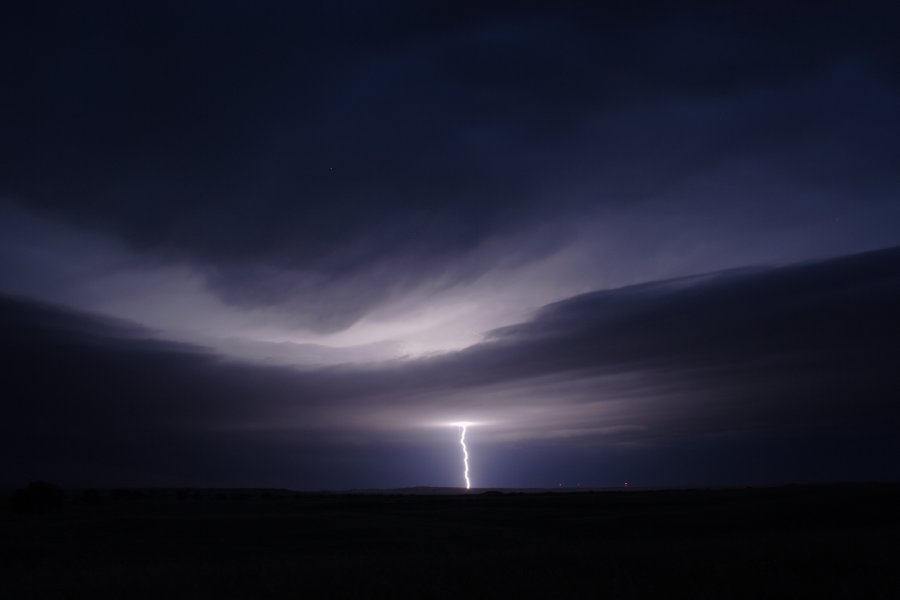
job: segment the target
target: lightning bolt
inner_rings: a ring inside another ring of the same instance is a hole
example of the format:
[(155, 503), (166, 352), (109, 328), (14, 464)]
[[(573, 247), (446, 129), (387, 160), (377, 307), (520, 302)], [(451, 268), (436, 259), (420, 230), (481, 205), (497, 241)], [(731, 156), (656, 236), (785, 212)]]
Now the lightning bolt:
[(467, 429), (467, 425), (463, 424), (459, 426), (461, 431), (460, 438), (460, 443), (463, 452), (464, 474), (466, 485), (466, 489), (470, 489), (471, 485), (469, 477), (469, 468), (467, 447), (465, 441), (465, 437)]

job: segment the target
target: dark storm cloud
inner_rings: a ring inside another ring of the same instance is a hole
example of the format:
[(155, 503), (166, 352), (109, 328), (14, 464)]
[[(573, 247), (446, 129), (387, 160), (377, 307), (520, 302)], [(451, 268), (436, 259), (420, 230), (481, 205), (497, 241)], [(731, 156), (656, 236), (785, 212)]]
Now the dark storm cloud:
[[(280, 443), (276, 453), (263, 438), (249, 439), (236, 430), (223, 435), (220, 430), (277, 410), (286, 413), (298, 401), (291, 384), (297, 381), (296, 373), (226, 363), (199, 348), (149, 339), (145, 330), (123, 323), (14, 298), (3, 298), (0, 314), (4, 376), (2, 446), (12, 459), (4, 469), (4, 483), (33, 477), (37, 470), (65, 483), (184, 484), (267, 481), (273, 486), (279, 483), (268, 475), (274, 469), (284, 481), (285, 471), (277, 468), (278, 455), (288, 447), (303, 446), (303, 440)], [(319, 445), (290, 463), (294, 469), (328, 445), (319, 440)]]
[[(739, 212), (792, 205), (799, 223), (810, 213), (886, 205), (899, 181), (891, 158), (900, 152), (896, 109), (898, 52), (894, 8), (681, 8), (650, 5), (639, 10), (490, 3), (467, 7), (365, 4), (237, 6), (196, 2), (175, 4), (31, 3), (9, 12), (0, 33), (5, 93), (0, 100), (0, 192), (35, 209), (120, 238), (153, 260), (197, 267), (220, 297), (241, 308), (287, 303), (301, 326), (323, 331), (341, 330), (381, 303), (430, 282), (441, 288), (476, 279), (499, 261), (530, 261), (566, 244), (567, 224), (620, 207), (635, 211), (635, 228), (654, 218), (655, 210), (706, 197), (697, 212), (724, 203)], [(872, 218), (853, 240), (884, 240), (889, 223)], [(524, 235), (540, 225), (542, 231), (500, 251), (483, 249), (499, 236)], [(762, 234), (772, 224), (754, 222)]]
[(129, 482), (188, 482), (192, 476), (217, 484), (287, 481), (300, 487), (409, 484), (439, 482), (445, 458), (439, 434), (418, 428), (434, 420), (462, 414), (497, 420), (481, 429), (482, 482), (499, 485), (550, 484), (561, 471), (576, 480), (602, 482), (623, 472), (638, 473), (647, 482), (676, 482), (692, 476), (703, 482), (896, 477), (897, 428), (899, 424), (896, 342), (900, 328), (900, 248), (780, 268), (746, 269), (587, 294), (545, 307), (529, 322), (495, 331), (491, 340), (461, 352), (415, 361), (301, 371), (244, 365), (215, 358), (194, 347), (145, 340), (136, 328), (17, 300), (3, 300), (3, 361), (7, 370), (2, 441), (5, 455), (20, 457), (10, 477), (31, 477), (36, 471), (67, 480), (116, 477)]

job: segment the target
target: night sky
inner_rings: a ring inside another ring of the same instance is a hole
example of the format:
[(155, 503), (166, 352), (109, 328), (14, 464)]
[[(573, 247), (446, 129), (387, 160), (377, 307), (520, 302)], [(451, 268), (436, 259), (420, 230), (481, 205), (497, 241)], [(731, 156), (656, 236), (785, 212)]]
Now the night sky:
[(467, 434), (475, 487), (738, 485), (900, 479), (900, 10), (895, 3), (707, 3), (429, 2), (181, 2), (29, 2), (6, 6), (0, 16), (0, 337), (3, 364), (0, 486), (44, 479), (65, 485), (269, 486), (320, 489), (463, 485), (457, 421), (474, 421)]

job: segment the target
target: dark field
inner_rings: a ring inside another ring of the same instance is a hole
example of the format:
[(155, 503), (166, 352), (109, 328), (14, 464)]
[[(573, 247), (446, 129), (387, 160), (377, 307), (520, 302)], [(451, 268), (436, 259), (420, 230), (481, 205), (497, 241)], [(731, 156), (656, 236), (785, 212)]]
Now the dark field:
[(899, 598), (900, 589), (900, 485), (856, 485), (731, 490), (648, 491), (527, 494), (409, 495), (342, 495), (178, 490), (69, 492), (62, 508), (38, 514), (0, 512), (0, 598), (175, 598), (376, 597), (470, 598), (474, 597), (657, 598)]

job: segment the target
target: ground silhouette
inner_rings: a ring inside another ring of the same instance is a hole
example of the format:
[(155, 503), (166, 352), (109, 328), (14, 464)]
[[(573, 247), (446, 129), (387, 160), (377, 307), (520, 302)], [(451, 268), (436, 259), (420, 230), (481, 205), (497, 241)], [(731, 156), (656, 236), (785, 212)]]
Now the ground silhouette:
[(339, 597), (494, 598), (498, 597), (589, 598), (757, 598), (774, 596), (800, 598), (895, 598), (900, 588), (897, 566), (900, 555), (900, 484), (801, 486), (760, 489), (548, 493), (400, 494), (304, 494), (281, 490), (207, 490), (199, 489), (70, 491), (65, 507), (45, 513), (3, 512), (0, 542), (0, 580), (8, 598), (226, 598)]

